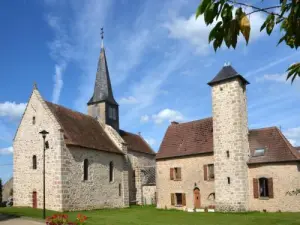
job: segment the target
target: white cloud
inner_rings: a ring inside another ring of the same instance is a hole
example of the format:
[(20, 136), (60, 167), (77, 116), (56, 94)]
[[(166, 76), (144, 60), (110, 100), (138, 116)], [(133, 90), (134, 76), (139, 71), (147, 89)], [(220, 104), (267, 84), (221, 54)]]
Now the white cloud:
[(61, 91), (63, 86), (63, 82), (62, 75), (65, 69), (65, 65), (64, 63), (60, 65), (55, 65), (54, 85), (54, 87), (52, 97), (52, 102), (57, 103), (58, 103), (60, 96)]
[[(195, 14), (192, 14), (189, 18), (179, 17), (175, 18), (170, 22), (163, 24), (169, 30), (169, 38), (180, 39), (187, 41), (191, 44), (196, 47), (196, 53), (204, 55), (208, 54), (212, 50), (212, 46), (208, 42), (208, 37), (211, 29), (215, 26), (216, 22), (208, 26), (205, 24), (203, 14), (196, 19), (195, 18)], [(250, 16), (251, 31), (250, 36), (250, 42), (254, 41), (264, 35), (260, 32), (260, 28), (264, 21), (264, 17), (262, 13), (255, 13)], [(239, 37), (239, 41), (244, 38)]]
[(153, 138), (145, 138), (145, 141), (152, 147), (154, 147), (156, 145), (157, 141)]
[(256, 81), (258, 82), (269, 81), (273, 81), (282, 83), (286, 83), (287, 82), (286, 79), (286, 74), (266, 74), (261, 77), (256, 77)]
[(157, 124), (160, 124), (165, 121), (170, 121), (168, 122), (175, 121), (183, 121), (184, 119), (183, 115), (178, 111), (166, 108), (168, 109), (166, 109), (161, 110), (159, 113), (152, 115), (152, 117), (153, 121)]
[(145, 123), (149, 121), (149, 116), (148, 115), (144, 115), (140, 117), (142, 118), (139, 120), (143, 123)]
[(0, 103), (0, 117), (6, 117), (14, 119), (19, 119), (22, 115), (25, 109), (27, 104), (25, 103), (18, 103), (20, 104), (13, 102), (9, 102), (7, 101), (3, 103)]
[(7, 148), (1, 148), (0, 151), (0, 155), (6, 155), (13, 154), (13, 147), (9, 147)]
[(290, 128), (284, 131), (285, 136), (287, 137), (294, 146), (300, 145), (300, 127), (293, 127), (295, 128)]
[(119, 104), (137, 104), (138, 102), (138, 101), (135, 97), (131, 96), (127, 97), (125, 97), (121, 98), (119, 102), (121, 103)]

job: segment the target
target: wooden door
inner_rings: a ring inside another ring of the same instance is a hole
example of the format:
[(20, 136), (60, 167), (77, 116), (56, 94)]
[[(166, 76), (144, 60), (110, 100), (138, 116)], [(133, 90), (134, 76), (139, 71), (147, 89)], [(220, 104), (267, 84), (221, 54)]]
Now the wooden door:
[(37, 193), (35, 190), (32, 195), (32, 206), (33, 208), (37, 208)]
[(194, 188), (194, 207), (196, 208), (200, 208), (201, 207), (200, 196), (200, 190), (196, 188), (195, 190)]

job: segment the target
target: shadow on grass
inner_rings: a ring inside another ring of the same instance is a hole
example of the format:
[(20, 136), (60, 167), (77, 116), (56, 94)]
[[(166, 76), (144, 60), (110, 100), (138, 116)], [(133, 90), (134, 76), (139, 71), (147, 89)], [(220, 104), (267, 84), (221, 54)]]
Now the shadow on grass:
[(0, 214), (0, 222), (3, 221), (11, 220), (12, 219), (18, 218), (21, 216), (14, 215)]

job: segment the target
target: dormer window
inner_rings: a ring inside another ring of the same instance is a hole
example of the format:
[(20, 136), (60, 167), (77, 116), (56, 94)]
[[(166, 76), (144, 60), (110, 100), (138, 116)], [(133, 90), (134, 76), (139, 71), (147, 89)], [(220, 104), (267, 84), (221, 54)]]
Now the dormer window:
[(260, 149), (255, 149), (254, 156), (264, 156), (265, 153), (265, 149), (263, 148), (258, 148)]
[(116, 112), (116, 108), (110, 107), (108, 107), (108, 112), (110, 120), (111, 119), (116, 120), (117, 117)]

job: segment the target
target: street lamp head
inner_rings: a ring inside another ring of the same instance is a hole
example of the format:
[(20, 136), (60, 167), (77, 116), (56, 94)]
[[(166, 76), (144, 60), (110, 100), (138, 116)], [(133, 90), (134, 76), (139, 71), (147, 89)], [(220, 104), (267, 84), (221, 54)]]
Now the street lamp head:
[(44, 139), (45, 139), (47, 134), (48, 134), (50, 133), (45, 130), (40, 131), (42, 132), (38, 132), (41, 134)]

